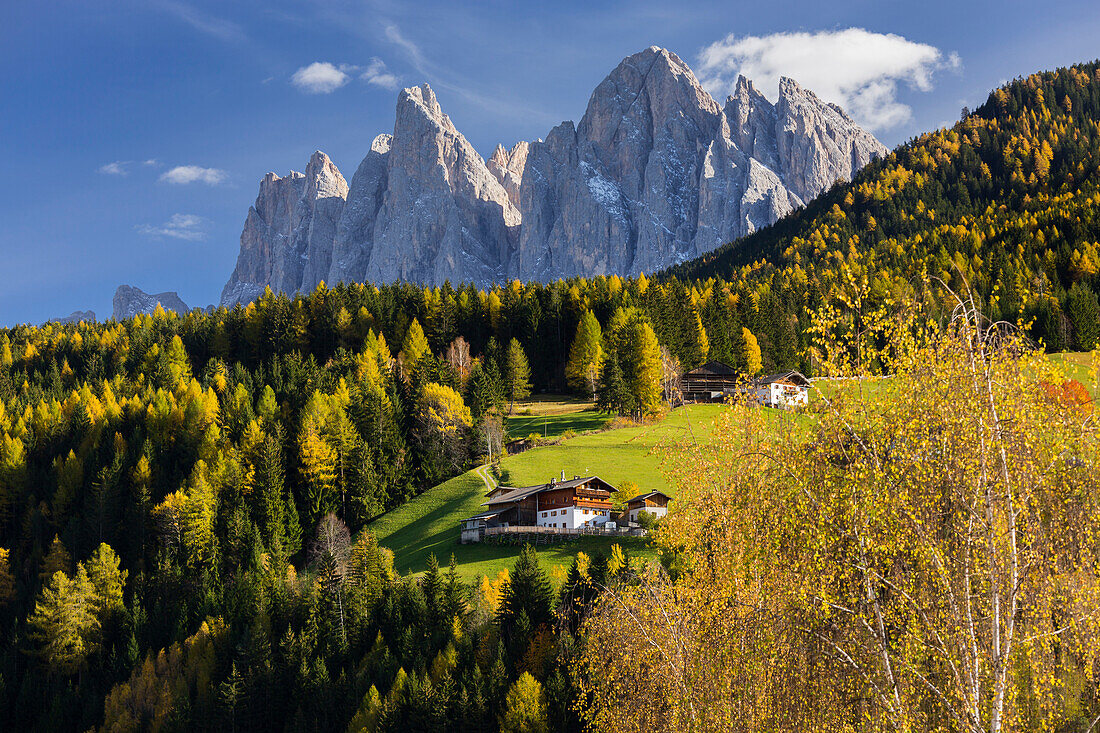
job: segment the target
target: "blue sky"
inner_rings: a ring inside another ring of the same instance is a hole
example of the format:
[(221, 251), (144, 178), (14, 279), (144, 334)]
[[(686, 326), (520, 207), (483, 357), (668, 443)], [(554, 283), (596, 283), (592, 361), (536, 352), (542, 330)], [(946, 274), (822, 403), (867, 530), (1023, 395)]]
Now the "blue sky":
[(174, 290), (191, 306), (215, 303), (235, 263), (241, 226), (264, 173), (303, 169), (314, 149), (326, 151), (349, 179), (377, 133), (391, 131), (397, 88), (429, 81), (454, 123), (485, 156), (495, 145), (544, 136), (560, 120), (580, 118), (593, 88), (623, 57), (653, 44), (678, 52), (716, 92), (742, 67), (765, 89), (768, 77), (782, 72), (852, 108), (888, 146), (957, 118), (961, 105), (979, 105), (991, 88), (1015, 76), (1100, 56), (1100, 18), (1094, 1), (970, 3), (958, 1), (750, 2), (695, 0), (527, 3), (499, 0), (402, 2), (383, 0), (201, 2), (197, 0), (47, 0), (19, 3), (8, 0), (0, 29), (0, 148), (8, 172), (0, 180), (0, 324), (37, 323), (81, 308), (109, 318), (114, 289), (124, 282), (151, 292)]

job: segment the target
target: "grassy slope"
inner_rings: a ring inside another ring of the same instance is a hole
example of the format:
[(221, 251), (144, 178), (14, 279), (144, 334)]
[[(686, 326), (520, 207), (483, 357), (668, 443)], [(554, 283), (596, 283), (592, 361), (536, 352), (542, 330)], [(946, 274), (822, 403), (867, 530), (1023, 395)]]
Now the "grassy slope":
[(1100, 385), (1097, 378), (1100, 371), (1100, 352), (1087, 352), (1081, 353), (1065, 352), (1050, 355), (1050, 359), (1060, 364), (1065, 371), (1066, 377), (1075, 379), (1083, 384), (1095, 398), (1100, 398)]
[[(662, 469), (663, 462), (678, 446), (711, 440), (714, 420), (725, 407), (721, 405), (694, 405), (676, 410), (659, 423), (578, 436), (556, 445), (533, 449), (507, 458), (501, 463), (505, 482), (511, 485), (530, 485), (547, 481), (564, 470), (567, 476), (596, 474), (615, 485), (631, 480), (643, 490), (660, 489), (675, 494)], [(403, 572), (423, 570), (429, 553), (433, 552), (444, 565), (453, 552), (462, 575), (467, 578), (495, 574), (501, 568), (511, 565), (520, 548), (485, 544), (459, 545), (459, 520), (478, 512), (487, 487), (474, 470), (434, 487), (410, 502), (375, 520), (370, 526), (382, 545), (394, 550), (397, 569)], [(576, 552), (610, 551), (611, 538), (584, 538), (575, 542), (538, 547), (546, 566), (567, 566)], [(616, 540), (633, 553), (647, 553), (645, 540)], [(779, 424), (788, 414), (769, 410)]]
[[(565, 471), (568, 476), (585, 473), (597, 474), (615, 485), (630, 479), (644, 489), (671, 489), (661, 470), (662, 459), (672, 444), (687, 440), (692, 430), (700, 441), (709, 439), (712, 422), (722, 408), (718, 405), (699, 405), (676, 410), (660, 423), (578, 436), (553, 446), (538, 448), (504, 459), (501, 467), (507, 483), (521, 485), (540, 483)], [(397, 568), (403, 572), (423, 570), (428, 554), (434, 552), (443, 564), (453, 552), (463, 575), (469, 578), (495, 573), (502, 567), (509, 566), (518, 552), (518, 547), (482, 544), (460, 545), (458, 541), (458, 521), (479, 511), (487, 488), (475, 471), (470, 471), (435, 487), (371, 523), (370, 527), (382, 545), (394, 550)], [(612, 541), (602, 538), (584, 538), (576, 542), (540, 547), (540, 553), (547, 565), (567, 564), (577, 551), (608, 551)], [(644, 548), (644, 541), (633, 540), (622, 544), (635, 552)]]
[(525, 415), (519, 414), (507, 417), (506, 422), (509, 435), (515, 438), (524, 438), (532, 434), (544, 437), (559, 437), (568, 430), (577, 433), (601, 429), (608, 420), (608, 416), (593, 409), (583, 411), (558, 414), (537, 414)]

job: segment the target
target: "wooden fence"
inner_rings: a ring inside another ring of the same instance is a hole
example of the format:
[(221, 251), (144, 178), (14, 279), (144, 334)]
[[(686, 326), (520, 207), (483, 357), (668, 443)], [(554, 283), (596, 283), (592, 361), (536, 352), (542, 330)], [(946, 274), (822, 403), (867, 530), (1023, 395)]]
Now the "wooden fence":
[(509, 526), (507, 527), (489, 527), (484, 530), (483, 541), (501, 544), (548, 544), (576, 540), (583, 536), (624, 537), (641, 537), (647, 535), (647, 530), (640, 528), (626, 528), (606, 529), (598, 527), (570, 528), (561, 528), (537, 526)]

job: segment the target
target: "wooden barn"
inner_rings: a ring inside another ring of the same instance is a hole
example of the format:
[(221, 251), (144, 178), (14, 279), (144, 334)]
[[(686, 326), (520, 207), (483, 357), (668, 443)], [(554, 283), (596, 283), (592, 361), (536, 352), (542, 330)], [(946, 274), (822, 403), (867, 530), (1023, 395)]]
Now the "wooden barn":
[(745, 381), (734, 369), (720, 362), (711, 361), (682, 375), (680, 379), (680, 386), (684, 403), (695, 402), (722, 402), (728, 394), (733, 394), (739, 383)]
[(627, 501), (626, 508), (626, 513), (630, 522), (637, 522), (639, 514), (646, 512), (657, 518), (663, 517), (667, 512), (668, 503), (672, 498), (660, 491), (651, 491), (632, 498)]

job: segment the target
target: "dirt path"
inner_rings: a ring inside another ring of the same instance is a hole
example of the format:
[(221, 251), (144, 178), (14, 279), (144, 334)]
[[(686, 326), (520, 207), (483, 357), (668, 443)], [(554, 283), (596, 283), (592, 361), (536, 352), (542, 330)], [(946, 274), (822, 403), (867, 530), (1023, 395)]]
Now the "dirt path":
[(490, 473), (488, 465), (480, 465), (474, 472), (480, 477), (487, 487), (488, 491), (492, 491), (497, 485), (497, 483)]

